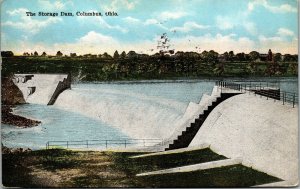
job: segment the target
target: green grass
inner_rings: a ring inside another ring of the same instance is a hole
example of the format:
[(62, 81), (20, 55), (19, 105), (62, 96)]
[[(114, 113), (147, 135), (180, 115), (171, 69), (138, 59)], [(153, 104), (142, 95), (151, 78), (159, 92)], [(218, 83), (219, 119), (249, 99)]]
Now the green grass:
[(226, 159), (226, 157), (217, 154), (208, 148), (205, 149), (188, 151), (180, 153), (176, 153), (160, 155), (142, 157), (136, 158), (132, 158), (128, 159), (128, 158), (123, 156), (123, 154), (115, 154), (114, 156), (117, 167), (133, 174), (151, 171), (166, 169), (175, 167), (188, 165), (213, 161), (219, 160)]
[(270, 176), (266, 174), (250, 168), (246, 167), (242, 165), (233, 165), (229, 166), (205, 170), (197, 171), (181, 173), (174, 173), (158, 175), (146, 176), (142, 177), (142, 182), (148, 187), (247, 187), (273, 182), (282, 181), (275, 177)]
[(73, 151), (61, 149), (52, 149), (50, 150), (41, 150), (16, 154), (3, 154), (2, 159), (3, 171), (2, 173), (3, 185), (7, 187), (199, 187), (203, 186), (207, 187), (212, 186), (249, 186), (277, 181), (280, 180), (264, 173), (239, 165), (220, 168), (203, 171), (197, 171), (186, 173), (167, 174), (159, 176), (136, 177), (135, 175), (139, 173), (169, 168), (222, 159), (226, 159), (226, 157), (219, 155), (208, 149), (190, 151), (165, 155), (160, 155), (136, 158), (129, 157), (144, 154), (139, 152), (117, 152), (107, 151), (103, 152), (93, 151)]

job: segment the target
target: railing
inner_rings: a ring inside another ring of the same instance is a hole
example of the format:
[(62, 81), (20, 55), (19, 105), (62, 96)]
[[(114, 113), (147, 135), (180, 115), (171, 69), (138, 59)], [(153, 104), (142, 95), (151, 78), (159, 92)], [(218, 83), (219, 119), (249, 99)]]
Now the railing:
[(46, 149), (59, 148), (87, 148), (97, 148), (101, 147), (106, 149), (111, 148), (122, 147), (126, 148), (131, 147), (145, 147), (158, 146), (162, 146), (163, 144), (163, 140), (161, 139), (117, 139), (115, 140), (90, 140), (70, 141), (48, 141), (46, 144)]
[(270, 98), (274, 99), (274, 101), (278, 100), (282, 101), (283, 105), (286, 103), (292, 104), (294, 108), (296, 103), (297, 105), (298, 103), (298, 95), (295, 93), (283, 91), (281, 91), (277, 84), (271, 83), (263, 83), (239, 82), (233, 82), (217, 81), (216, 84), (217, 86), (221, 87), (221, 93), (224, 87), (225, 88), (229, 88), (227, 89), (237, 90), (244, 93), (248, 92), (250, 93), (251, 92), (255, 94), (256, 95), (260, 95), (260, 97), (264, 96), (267, 97), (267, 101)]

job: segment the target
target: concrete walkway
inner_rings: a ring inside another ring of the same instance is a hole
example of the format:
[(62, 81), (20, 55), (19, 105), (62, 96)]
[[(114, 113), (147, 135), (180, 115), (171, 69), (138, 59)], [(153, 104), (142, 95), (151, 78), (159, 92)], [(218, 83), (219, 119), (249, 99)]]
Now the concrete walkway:
[(162, 170), (157, 171), (149, 172), (138, 174), (135, 176), (143, 176), (154, 175), (165, 174), (183, 172), (188, 172), (202, 170), (210, 169), (215, 168), (223, 167), (233, 165), (241, 164), (243, 160), (239, 159), (224, 159), (226, 160), (221, 160), (204, 163), (197, 164), (185, 166), (174, 168)]
[(169, 154), (173, 154), (187, 152), (197, 150), (206, 149), (204, 148), (209, 148), (209, 145), (207, 144), (202, 144), (196, 147), (183, 148), (172, 150), (165, 151), (161, 152), (149, 153), (148, 154), (133, 156), (129, 158), (138, 158), (154, 156), (165, 155)]

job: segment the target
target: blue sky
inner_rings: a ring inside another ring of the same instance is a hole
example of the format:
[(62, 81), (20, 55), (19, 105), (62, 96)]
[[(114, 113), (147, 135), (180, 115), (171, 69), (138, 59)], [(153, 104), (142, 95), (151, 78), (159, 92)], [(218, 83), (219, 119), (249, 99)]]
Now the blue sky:
[[(41, 52), (45, 51), (49, 54), (54, 54), (59, 50), (66, 54), (73, 52), (80, 54), (90, 53), (99, 54), (106, 52), (112, 54), (115, 50), (128, 52), (130, 50), (151, 54), (157, 51), (156, 47), (158, 37), (167, 32), (171, 44), (170, 48), (176, 51), (193, 51), (214, 50), (220, 53), (232, 50), (236, 52), (249, 52), (253, 50), (265, 53), (270, 49), (276, 52), (296, 54), (298, 50), (298, 4), (297, 0), (165, 0), (83, 0), (66, 0), (56, 1), (34, 0), (3, 0), (1, 8), (1, 50), (11, 50), (18, 54), (35, 51)], [(81, 16), (65, 17), (42, 17), (38, 16), (32, 17), (26, 16), (25, 11), (37, 12), (71, 12), (75, 14), (77, 11), (84, 12), (98, 12), (115, 11), (120, 16), (114, 17), (85, 17)]]

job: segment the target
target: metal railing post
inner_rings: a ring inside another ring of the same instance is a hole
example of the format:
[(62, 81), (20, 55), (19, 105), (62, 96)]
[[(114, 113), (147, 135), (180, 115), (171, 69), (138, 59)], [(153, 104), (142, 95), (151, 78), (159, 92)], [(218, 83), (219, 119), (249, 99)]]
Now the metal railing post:
[(283, 98), (282, 96), (283, 104), (284, 106), (284, 91), (282, 94)]
[(88, 149), (88, 140), (86, 140), (86, 145)]
[(293, 95), (293, 107), (294, 109), (295, 101), (295, 92)]
[(286, 93), (285, 91), (284, 102), (286, 102)]
[(67, 150), (69, 145), (68, 141), (67, 140)]
[(124, 144), (125, 146), (126, 149), (126, 139)]
[(107, 150), (108, 145), (107, 140), (105, 140), (106, 148)]
[(260, 84), (260, 91), (261, 89), (261, 82)]

